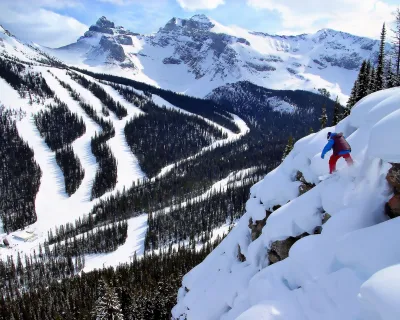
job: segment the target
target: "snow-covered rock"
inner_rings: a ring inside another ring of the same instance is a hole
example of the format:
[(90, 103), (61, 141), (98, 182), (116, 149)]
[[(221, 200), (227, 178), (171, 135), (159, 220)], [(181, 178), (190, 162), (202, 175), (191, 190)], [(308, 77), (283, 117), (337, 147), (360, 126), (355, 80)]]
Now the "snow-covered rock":
[[(400, 261), (400, 218), (389, 219), (385, 212), (385, 204), (393, 194), (392, 186), (387, 183), (386, 177), (392, 162), (400, 163), (400, 108), (399, 102), (400, 88), (394, 88), (370, 94), (353, 108), (351, 115), (334, 127), (328, 128), (299, 140), (281, 165), (252, 187), (245, 214), (224, 241), (199, 265), (184, 277), (173, 314), (174, 319), (202, 320), (209, 319), (269, 319), (300, 320), (319, 319), (397, 319), (400, 311), (398, 304), (400, 293), (397, 283)], [(354, 167), (347, 167), (344, 161), (340, 160), (338, 173), (321, 182), (319, 177), (328, 173), (328, 159), (320, 159), (321, 151), (326, 142), (326, 131), (344, 132), (353, 149)], [(259, 221), (267, 217), (261, 235), (253, 241), (249, 221)], [(305, 180), (316, 185), (307, 192), (299, 196), (298, 171), (302, 172)], [(291, 245), (288, 257), (281, 261), (273, 257), (280, 244), (283, 254), (287, 255), (287, 247)], [(320, 230), (319, 234), (314, 233), (317, 226)]]

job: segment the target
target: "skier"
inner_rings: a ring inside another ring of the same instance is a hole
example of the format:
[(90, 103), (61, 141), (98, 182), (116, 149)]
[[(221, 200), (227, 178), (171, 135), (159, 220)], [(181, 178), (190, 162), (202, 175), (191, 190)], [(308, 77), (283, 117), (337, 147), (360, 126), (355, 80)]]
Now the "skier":
[(333, 153), (329, 160), (329, 164), (330, 174), (336, 171), (336, 164), (339, 159), (343, 157), (349, 166), (353, 165), (353, 160), (350, 154), (351, 152), (351, 148), (349, 144), (344, 137), (342, 133), (334, 133), (328, 132), (327, 136), (328, 142), (322, 151), (321, 158), (324, 159), (326, 153), (332, 149), (333, 149)]

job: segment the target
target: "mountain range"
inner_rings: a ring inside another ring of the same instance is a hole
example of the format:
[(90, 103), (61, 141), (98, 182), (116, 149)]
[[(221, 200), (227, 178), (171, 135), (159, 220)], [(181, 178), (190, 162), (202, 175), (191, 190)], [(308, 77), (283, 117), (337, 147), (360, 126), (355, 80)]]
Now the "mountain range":
[(334, 95), (338, 95), (343, 102), (347, 99), (363, 59), (377, 60), (379, 41), (329, 29), (323, 29), (313, 34), (303, 34), (295, 36), (271, 35), (266, 33), (249, 31), (238, 27), (227, 27), (203, 15), (196, 15), (189, 19), (172, 18), (154, 34), (142, 35), (117, 26), (103, 16), (75, 43), (56, 49), (40, 48), (68, 64), (93, 71), (109, 73), (134, 79), (175, 91), (199, 97), (204, 97), (217, 87), (240, 81), (249, 81), (261, 86), (272, 89), (301, 89), (315, 91), (319, 88), (326, 88)]

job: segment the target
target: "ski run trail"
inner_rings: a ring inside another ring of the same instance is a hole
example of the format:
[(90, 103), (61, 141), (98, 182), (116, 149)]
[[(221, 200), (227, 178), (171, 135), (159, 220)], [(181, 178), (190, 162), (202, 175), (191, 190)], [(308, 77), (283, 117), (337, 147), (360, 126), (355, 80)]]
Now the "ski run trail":
[[(33, 119), (33, 115), (55, 101), (49, 99), (42, 105), (35, 104), (29, 105), (27, 99), (20, 98), (19, 94), (0, 77), (0, 102), (8, 108), (21, 109), (26, 112), (26, 116), (16, 124), (20, 135), (34, 151), (34, 157), (42, 172), (41, 183), (35, 201), (37, 221), (26, 229), (35, 233), (36, 237), (31, 242), (23, 242), (13, 238), (22, 231), (16, 231), (7, 236), (10, 243), (10, 248), (0, 248), (0, 258), (4, 259), (8, 256), (18, 254), (32, 254), (34, 250), (38, 250), (39, 244), (44, 242), (50, 229), (73, 222), (78, 218), (88, 214), (95, 204), (111, 195), (131, 187), (134, 182), (144, 181), (148, 178), (141, 169), (136, 157), (131, 151), (125, 139), (124, 129), (127, 122), (143, 113), (139, 108), (128, 102), (113, 88), (100, 82), (89, 76), (81, 74), (89, 80), (98, 84), (117, 102), (121, 103), (127, 110), (128, 115), (120, 120), (111, 112), (108, 117), (102, 117), (102, 102), (89, 91), (76, 82), (62, 69), (34, 66), (34, 70), (41, 73), (50, 87), (58, 98), (67, 105), (70, 111), (82, 117), (86, 127), (86, 132), (72, 143), (74, 153), (78, 157), (85, 172), (84, 179), (76, 192), (69, 197), (65, 190), (65, 183), (63, 174), (55, 159), (55, 154), (47, 145), (37, 129)], [(115, 136), (106, 142), (117, 160), (117, 184), (113, 190), (94, 200), (90, 201), (91, 191), (98, 166), (96, 159), (91, 151), (91, 138), (102, 131), (101, 127), (91, 119), (71, 96), (67, 89), (62, 87), (57, 78), (68, 84), (77, 92), (83, 100), (92, 106), (100, 117), (111, 120), (115, 129)], [(128, 220), (128, 236), (126, 242), (115, 251), (107, 254), (92, 254), (86, 255), (86, 261), (85, 272), (105, 266), (116, 266), (121, 263), (129, 262), (135, 253), (138, 257), (143, 255), (145, 234), (147, 229), (147, 213)], [(210, 145), (201, 150), (196, 154), (164, 167), (156, 177), (162, 177), (172, 170), (175, 165), (191, 160), (204, 153), (238, 139), (250, 131), (244, 121), (237, 116), (232, 114), (233, 120), (241, 131), (237, 134), (207, 119), (174, 106), (160, 97), (153, 95), (153, 100), (159, 107), (163, 106), (201, 119), (225, 133), (227, 138), (215, 141)], [(232, 174), (211, 186), (204, 194), (194, 198), (192, 201), (204, 199), (214, 190), (226, 190), (226, 186), (239, 174), (252, 169), (246, 169)], [(213, 236), (221, 235), (229, 229), (229, 223), (216, 230)], [(2, 233), (0, 224), (0, 236), (6, 236)], [(166, 208), (164, 212), (168, 212), (171, 208)]]

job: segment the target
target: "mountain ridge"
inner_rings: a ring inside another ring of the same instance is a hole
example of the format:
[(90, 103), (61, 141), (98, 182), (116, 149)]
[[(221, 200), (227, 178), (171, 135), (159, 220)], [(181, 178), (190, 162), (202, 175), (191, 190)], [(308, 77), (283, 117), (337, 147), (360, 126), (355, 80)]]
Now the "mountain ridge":
[(155, 33), (148, 35), (139, 34), (118, 26), (104, 16), (100, 18), (74, 43), (59, 48), (43, 50), (70, 65), (96, 72), (119, 75), (178, 92), (187, 93), (194, 96), (203, 97), (219, 86), (238, 81), (249, 81), (267, 88), (278, 89), (302, 89), (315, 92), (321, 87), (326, 88), (334, 95), (338, 95), (341, 101), (346, 101), (360, 66), (364, 58), (376, 62), (379, 45), (379, 41), (329, 29), (322, 29), (313, 34), (287, 35), (271, 35), (267, 33), (246, 30), (238, 27), (227, 27), (204, 15), (195, 15), (190, 18), (184, 19), (173, 17)]

